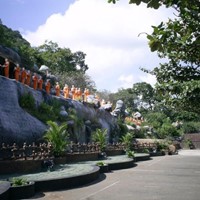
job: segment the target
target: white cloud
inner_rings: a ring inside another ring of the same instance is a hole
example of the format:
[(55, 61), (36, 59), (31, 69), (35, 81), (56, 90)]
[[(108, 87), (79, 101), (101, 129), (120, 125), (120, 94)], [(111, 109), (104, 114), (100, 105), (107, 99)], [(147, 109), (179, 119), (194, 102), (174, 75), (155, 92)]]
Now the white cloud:
[(139, 68), (140, 66), (150, 68), (157, 66), (159, 61), (155, 53), (154, 55), (149, 51), (145, 34), (138, 36), (139, 33), (143, 32), (152, 33), (151, 25), (158, 25), (162, 20), (166, 20), (171, 13), (165, 9), (156, 10), (148, 9), (143, 5), (139, 6), (131, 5), (121, 0), (120, 2), (114, 5), (101, 0), (76, 0), (63, 15), (59, 13), (52, 15), (47, 19), (45, 24), (40, 25), (35, 32), (27, 32), (23, 35), (32, 45), (36, 46), (44, 43), (45, 40), (50, 40), (59, 44), (59, 46), (69, 48), (74, 52), (80, 50), (87, 54), (86, 58), (86, 62), (89, 68), (88, 73), (97, 84), (97, 89), (106, 89), (112, 91), (117, 91), (118, 88), (124, 88), (131, 87), (133, 83), (143, 81), (149, 79), (149, 75), (144, 74)]

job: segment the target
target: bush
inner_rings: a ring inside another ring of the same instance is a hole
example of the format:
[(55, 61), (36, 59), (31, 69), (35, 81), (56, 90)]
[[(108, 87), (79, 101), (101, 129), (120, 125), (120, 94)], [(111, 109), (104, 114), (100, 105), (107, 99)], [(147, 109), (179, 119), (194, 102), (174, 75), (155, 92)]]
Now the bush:
[(130, 151), (130, 150), (126, 152), (127, 156), (130, 158), (134, 158), (135, 156), (135, 155), (134, 151)]
[(184, 122), (182, 126), (183, 132), (186, 133), (200, 133), (200, 122), (196, 122), (193, 121), (189, 122)]
[(11, 181), (12, 186), (14, 187), (19, 186), (23, 186), (28, 184), (28, 181), (26, 179), (22, 178), (13, 178)]
[(124, 144), (125, 148), (126, 151), (130, 151), (132, 149), (133, 143), (133, 139), (134, 135), (131, 133), (127, 133), (127, 134), (121, 137), (121, 142)]
[(45, 138), (48, 142), (52, 144), (53, 150), (55, 156), (60, 156), (66, 149), (69, 143), (69, 135), (67, 131), (67, 124), (58, 125), (56, 122), (48, 121), (49, 128), (46, 132), (44, 136), (44, 140)]
[(95, 164), (98, 166), (104, 166), (105, 164), (105, 162), (101, 161), (100, 161)]
[(36, 109), (35, 108), (35, 100), (31, 93), (27, 93), (23, 94), (21, 97), (20, 95), (19, 102), (20, 106), (25, 109), (30, 110)]
[(106, 147), (106, 143), (107, 129), (95, 129), (97, 130), (93, 133), (92, 138), (93, 141), (99, 144), (100, 150), (102, 152), (104, 151)]

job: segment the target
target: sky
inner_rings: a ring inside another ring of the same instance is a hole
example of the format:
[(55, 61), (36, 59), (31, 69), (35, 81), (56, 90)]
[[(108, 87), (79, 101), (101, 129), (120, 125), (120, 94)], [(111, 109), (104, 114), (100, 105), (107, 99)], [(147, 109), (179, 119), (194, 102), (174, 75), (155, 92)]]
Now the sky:
[(151, 26), (159, 25), (163, 21), (168, 21), (168, 18), (173, 18), (173, 10), (162, 8), (157, 10), (146, 8), (145, 3), (138, 6), (132, 4), (128, 4), (128, 0), (121, 0), (116, 4), (110, 4), (105, 0), (0, 0), (0, 18), (3, 24), (14, 30), (18, 30), (27, 41), (33, 46), (43, 45), (45, 40), (56, 42), (61, 48), (70, 48), (72, 52), (81, 51), (86, 54), (85, 62), (89, 68), (86, 72), (96, 84), (97, 90), (106, 90), (112, 92), (116, 92), (120, 89), (132, 88), (134, 83), (142, 82), (146, 82), (154, 85), (156, 81), (155, 77), (141, 71), (140, 66), (151, 70), (163, 61), (159, 59), (156, 53), (152, 53), (149, 48), (145, 33), (151, 34), (153, 30)]

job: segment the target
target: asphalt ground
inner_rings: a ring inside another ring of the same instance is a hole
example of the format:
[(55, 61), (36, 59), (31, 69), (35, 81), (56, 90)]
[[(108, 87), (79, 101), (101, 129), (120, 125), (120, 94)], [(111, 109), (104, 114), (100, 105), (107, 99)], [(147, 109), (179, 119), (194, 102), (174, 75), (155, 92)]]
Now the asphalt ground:
[(77, 188), (60, 191), (38, 193), (31, 199), (56, 200), (121, 200), (200, 200), (200, 150), (182, 150), (178, 155), (154, 157), (147, 161), (137, 162), (135, 167), (127, 169), (113, 171), (105, 174), (101, 174), (99, 180), (87, 185)]

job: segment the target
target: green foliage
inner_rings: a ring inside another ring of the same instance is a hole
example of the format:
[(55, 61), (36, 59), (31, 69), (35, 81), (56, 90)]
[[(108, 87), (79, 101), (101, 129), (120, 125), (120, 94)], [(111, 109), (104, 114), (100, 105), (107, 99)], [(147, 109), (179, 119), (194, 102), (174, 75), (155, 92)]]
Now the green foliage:
[(77, 128), (83, 126), (84, 122), (83, 123), (83, 119), (79, 118), (75, 109), (71, 108), (68, 110), (69, 115), (68, 118), (68, 120), (73, 120), (75, 128), (76, 127)]
[(100, 161), (95, 164), (98, 166), (104, 166), (105, 164), (105, 162), (101, 161)]
[(28, 181), (26, 180), (27, 179), (21, 178), (16, 177), (12, 179), (11, 182), (12, 186), (14, 187), (27, 185), (28, 183)]
[(196, 114), (198, 113), (183, 111), (181, 111), (176, 114), (176, 119), (180, 121), (187, 121), (185, 122), (192, 121), (200, 121), (200, 115)]
[(69, 135), (67, 131), (67, 124), (62, 124), (59, 126), (56, 122), (48, 121), (47, 123), (49, 126), (49, 128), (46, 132), (44, 136), (44, 140), (45, 139), (52, 144), (53, 150), (55, 156), (60, 156), (66, 149), (69, 143)]
[(38, 114), (37, 116), (41, 121), (46, 122), (50, 120), (54, 121), (56, 120), (58, 116), (56, 116), (54, 110), (53, 106), (51, 106), (43, 102), (39, 105), (38, 110)]
[(125, 148), (126, 151), (130, 151), (132, 148), (134, 135), (133, 134), (128, 132), (129, 133), (125, 133), (127, 134), (121, 137), (121, 142), (124, 144)]
[(200, 122), (196, 122), (192, 121), (190, 122), (184, 122), (182, 126), (183, 131), (185, 134), (188, 133), (200, 133)]
[(135, 138), (146, 138), (147, 137), (147, 133), (145, 129), (142, 127), (140, 129), (136, 129), (135, 132)]
[(193, 144), (191, 140), (189, 139), (184, 139), (183, 144), (185, 149), (186, 148), (190, 148)]
[(165, 121), (170, 120), (164, 113), (158, 112), (152, 112), (148, 113), (145, 117), (146, 121), (155, 129), (157, 129), (161, 127), (164, 122)]
[(116, 93), (112, 96), (113, 100), (113, 102), (114, 106), (119, 99), (123, 101), (126, 106), (126, 107), (131, 114), (135, 109), (136, 111), (136, 106), (134, 102), (134, 100), (138, 97), (134, 94), (133, 93), (132, 89), (128, 88), (130, 89), (119, 89), (117, 93)]
[(121, 137), (125, 135), (128, 131), (128, 129), (125, 123), (119, 118), (118, 118), (117, 122), (119, 129), (119, 137)]
[(20, 106), (25, 109), (30, 110), (35, 109), (35, 100), (32, 94), (30, 93), (24, 93), (21, 97), (20, 95), (19, 102)]
[(126, 151), (127, 156), (130, 158), (134, 158), (135, 156), (135, 152), (130, 150)]
[(137, 83), (133, 84), (132, 91), (132, 92), (136, 97), (134, 101), (137, 106), (138, 109), (144, 108), (143, 109), (153, 110), (153, 106), (155, 103), (155, 92), (152, 86), (149, 84), (145, 82), (139, 82), (141, 83)]
[(39, 119), (40, 120), (45, 123), (50, 120), (51, 121), (55, 121), (57, 120), (63, 122), (61, 121), (66, 121), (66, 119), (61, 117), (60, 114), (59, 115), (61, 105), (59, 101), (53, 100), (50, 101), (49, 104), (42, 102), (37, 108), (35, 105), (35, 100), (31, 93), (25, 93), (20, 97), (19, 102), (20, 106), (23, 108), (32, 115)]
[(2, 24), (0, 24), (0, 36), (1, 34), (0, 40), (0, 44), (4, 46), (8, 47), (15, 51), (17, 53), (18, 53), (21, 58), (21, 65), (25, 67), (26, 69), (30, 69), (33, 64), (33, 60), (31, 60), (31, 47), (28, 41), (25, 40), (21, 35), (19, 31), (14, 31), (6, 26)]
[[(38, 52), (37, 57), (37, 62), (39, 65), (46, 64), (52, 71), (60, 73), (66, 72), (77, 71), (85, 72), (88, 68), (86, 64), (85, 63), (85, 56), (87, 55), (80, 51), (74, 53), (73, 54), (69, 48), (60, 48), (57, 43), (55, 43), (51, 41), (45, 41), (45, 43), (34, 49)], [(79, 66), (79, 69), (76, 67)]]
[(148, 154), (149, 153), (149, 149), (145, 148), (142, 150), (142, 153), (147, 153)]
[(168, 145), (170, 145), (165, 141), (160, 141), (156, 140), (155, 142), (157, 149), (158, 152), (160, 152), (168, 149)]
[(100, 150), (102, 152), (104, 151), (106, 147), (106, 143), (107, 129), (96, 129), (96, 130), (92, 135), (92, 140), (97, 143), (99, 144)]
[[(200, 74), (200, 50), (199, 46), (200, 42), (199, 31), (200, 33), (199, 14), (200, 7), (199, 0), (190, 0), (192, 1), (184, 0), (179, 1), (171, 0), (130, 0), (129, 3), (138, 5), (142, 3), (146, 4), (149, 8), (159, 9), (162, 6), (170, 7), (174, 9), (176, 18), (170, 19), (166, 22), (162, 22), (157, 26), (152, 26), (153, 30), (151, 34), (147, 34), (147, 38), (149, 42), (149, 46), (152, 52), (157, 51), (159, 58), (166, 58), (167, 62), (159, 65), (152, 70), (147, 70), (142, 68), (143, 71), (155, 75), (157, 79), (157, 84), (156, 89), (163, 97), (165, 105), (169, 105), (175, 110), (183, 110), (197, 113), (200, 114), (200, 82), (199, 78)], [(116, 3), (116, 0), (108, 0), (109, 3)]]
[(180, 132), (177, 130), (178, 129), (171, 124), (169, 123), (163, 123), (161, 127), (157, 129), (157, 133), (159, 137), (160, 138), (164, 139), (170, 136), (173, 137), (175, 137), (180, 136)]

